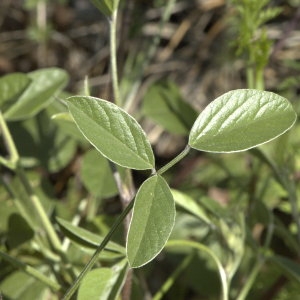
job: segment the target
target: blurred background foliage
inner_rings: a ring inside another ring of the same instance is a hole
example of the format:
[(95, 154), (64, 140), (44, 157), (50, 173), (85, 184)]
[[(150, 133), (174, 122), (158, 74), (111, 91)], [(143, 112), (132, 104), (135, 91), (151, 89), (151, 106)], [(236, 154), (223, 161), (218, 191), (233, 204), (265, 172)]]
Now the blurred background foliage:
[[(288, 98), (299, 113), (300, 73), (300, 0), (252, 0), (178, 0), (171, 6), (170, 17), (160, 26), (165, 10), (166, 0), (130, 0), (120, 2), (118, 59), (122, 98), (126, 110), (137, 118), (145, 130), (154, 148), (158, 166), (167, 162), (185, 146), (190, 127), (198, 114), (209, 102), (227, 91), (238, 88), (266, 88)], [(218, 255), (232, 277), (231, 298), (235, 299), (244, 285), (254, 276), (253, 285), (247, 299), (297, 299), (300, 293), (299, 282), (300, 239), (297, 225), (299, 214), (299, 126), (297, 125), (289, 135), (250, 153), (234, 154), (191, 154), (165, 175), (171, 187), (188, 195), (201, 207), (213, 222), (208, 224), (179, 204), (176, 225), (171, 237), (200, 241)], [(110, 100), (112, 96), (109, 69), (109, 40), (107, 19), (87, 0), (1, 0), (0, 5), (0, 76), (15, 72), (27, 73), (44, 67), (58, 67), (66, 70), (70, 77), (66, 91), (56, 96), (60, 98), (84, 92), (84, 80), (87, 75), (91, 95)], [(69, 120), (50, 118), (57, 113), (64, 113), (66, 109), (59, 101), (54, 101), (33, 118), (8, 123), (32, 183), (49, 213), (67, 220), (78, 217), (77, 224), (98, 234), (104, 235), (122, 208), (118, 200), (116, 187), (109, 173), (107, 161), (92, 149)], [(42, 270), (46, 268), (42, 263), (47, 253), (42, 254), (30, 244), (33, 233), (13, 204), (3, 184), (0, 188), (0, 231), (1, 249)], [(217, 269), (205, 253), (192, 256), (192, 260), (163, 299), (219, 299), (220, 287)], [(135, 272), (133, 288), (133, 299), (147, 299), (158, 290), (174, 269), (190, 251), (167, 248), (154, 262)], [(19, 271), (3, 260), (0, 264), (0, 287), (5, 299), (38, 299), (41, 295), (55, 297), (37, 281)], [(91, 251), (83, 252), (72, 245), (68, 251), (80, 270)], [(19, 184), (9, 171), (2, 167), (2, 182), (10, 182), (16, 195), (23, 195)], [(135, 171), (134, 180), (137, 187), (149, 175)], [(113, 239), (124, 245), (122, 229)], [(14, 286), (15, 281), (23, 283), (19, 289)], [(108, 255), (105, 263), (115, 258)], [(294, 207), (289, 200), (294, 195)], [(292, 272), (293, 262), (297, 268)], [(2, 144), (0, 151), (5, 151)]]

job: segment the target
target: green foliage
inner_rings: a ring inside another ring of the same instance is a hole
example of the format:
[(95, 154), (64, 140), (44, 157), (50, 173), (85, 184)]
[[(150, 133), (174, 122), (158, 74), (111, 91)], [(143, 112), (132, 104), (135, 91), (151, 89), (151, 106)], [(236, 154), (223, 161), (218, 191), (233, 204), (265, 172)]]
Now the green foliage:
[[(97, 150), (92, 150), (85, 153), (82, 160), (81, 171), (81, 178), (83, 183), (88, 190), (91, 194), (100, 197), (109, 197), (118, 194), (117, 186), (114, 180), (113, 175), (109, 166), (107, 159), (102, 156)], [(119, 172), (124, 175), (124, 171), (119, 167)], [(94, 168), (95, 164), (99, 167)]]
[[(51, 68), (49, 69), (44, 69), (32, 72), (27, 75), (30, 82), (30, 84), (22, 94), (16, 99), (14, 94), (8, 95), (4, 102), (10, 102), (10, 105), (5, 108), (4, 115), (5, 119), (11, 121), (21, 120), (32, 117), (44, 108), (52, 101), (54, 100), (53, 96), (56, 96), (65, 86), (68, 80), (68, 76), (66, 72), (59, 69)], [(10, 87), (13, 83), (11, 77), (4, 77), (2, 85), (6, 85), (6, 89), (10, 89)], [(22, 84), (24, 84), (24, 78), (21, 83), (17, 84), (18, 89), (22, 89)], [(16, 76), (15, 81), (20, 80), (19, 75)]]
[(145, 96), (143, 103), (143, 108), (142, 110), (145, 115), (146, 116), (154, 120), (158, 124), (160, 125), (169, 132), (180, 135), (186, 135), (190, 130), (197, 116), (196, 111), (187, 103), (183, 100), (178, 89), (175, 84), (170, 81), (167, 82), (157, 83), (151, 86), (148, 90)]
[[(233, 299), (260, 298), (262, 294), (258, 282), (267, 290), (273, 290), (274, 282), (283, 275), (290, 281), (277, 298), (285, 299), (299, 291), (300, 271), (298, 260), (300, 251), (300, 227), (297, 172), (299, 165), (299, 126), (294, 108), (287, 99), (274, 93), (259, 90), (264, 84), (261, 75), (268, 59), (270, 43), (262, 26), (278, 14), (279, 9), (267, 7), (269, 1), (231, 0), (239, 13), (240, 37), (238, 43), (239, 53), (245, 52), (249, 59), (249, 89), (232, 90), (211, 101), (199, 115), (182, 97), (176, 85), (170, 81), (157, 82), (147, 89), (142, 105), (142, 118), (148, 118), (168, 132), (183, 136), (186, 141), (185, 149), (160, 169), (156, 169), (155, 153), (141, 125), (140, 114), (135, 112), (131, 116), (126, 110), (131, 104), (118, 98), (119, 92), (114, 34), (111, 34), (111, 68), (113, 87), (113, 98), (118, 103), (124, 103), (124, 108), (105, 100), (84, 95), (70, 97), (62, 92), (68, 81), (67, 72), (57, 68), (41, 69), (27, 74), (15, 73), (0, 77), (0, 160), (1, 166), (0, 211), (0, 290), (5, 299), (70, 299), (77, 291), (77, 299), (120, 299), (122, 287), (130, 290), (133, 269), (143, 267), (138, 271), (134, 270), (132, 299), (140, 299), (145, 296), (144, 282), (154, 274), (158, 265), (173, 272), (164, 271), (165, 282), (155, 290), (148, 291), (157, 300), (165, 296), (174, 299), (180, 294), (182, 299), (191, 291), (199, 297), (213, 299), (220, 291), (223, 300)], [(94, 4), (109, 18), (111, 32), (115, 29), (118, 0), (94, 0)], [(179, 173), (171, 172), (171, 167), (180, 162)], [(207, 152), (200, 155), (195, 151), (185, 160), (192, 150)], [(154, 259), (163, 251), (162, 259)], [(116, 202), (117, 197), (121, 199), (122, 206)], [(153, 5), (164, 5), (160, 0)], [(136, 191), (133, 183), (139, 184)], [(133, 83), (133, 96), (136, 87)]]

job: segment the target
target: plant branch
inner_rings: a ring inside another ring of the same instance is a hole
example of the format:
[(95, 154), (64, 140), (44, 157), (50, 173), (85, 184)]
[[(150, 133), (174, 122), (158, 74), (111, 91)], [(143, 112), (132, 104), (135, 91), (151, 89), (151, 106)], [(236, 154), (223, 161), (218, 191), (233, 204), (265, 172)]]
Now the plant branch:
[(4, 119), (2, 112), (0, 110), (0, 129), (2, 133), (5, 144), (7, 148), (8, 152), (10, 156), (9, 163), (10, 163), (12, 168), (15, 168), (17, 163), (19, 160), (19, 155), (14, 142), (7, 125)]
[(52, 224), (49, 219), (49, 218), (42, 205), (40, 200), (36, 194), (34, 193), (32, 188), (26, 176), (22, 167), (18, 166), (17, 165), (16, 172), (16, 173), (20, 179), (35, 209), (39, 216), (43, 226), (54, 249), (60, 253), (62, 252), (62, 246), (59, 237), (58, 237)]
[[(122, 102), (120, 97), (120, 93), (118, 77), (117, 54), (117, 37), (116, 33), (117, 29), (117, 15), (118, 9), (115, 9), (112, 14), (111, 18), (109, 19), (110, 29), (110, 64), (111, 72), (114, 103), (120, 107), (122, 106)], [(111, 169), (113, 170), (113, 174), (119, 193), (122, 204), (124, 211), (128, 205), (130, 201), (134, 196), (135, 190), (132, 178), (131, 170), (127, 169), (125, 171), (125, 181), (123, 181), (114, 163), (110, 163)], [(129, 270), (127, 274), (122, 293), (124, 300), (130, 299), (132, 279), (132, 270)], [(129, 212), (124, 218), (124, 228), (125, 236), (126, 238), (129, 227), (131, 216)]]
[(185, 157), (189, 152), (191, 148), (189, 145), (187, 145), (184, 150), (180, 153), (172, 160), (167, 164), (157, 171), (158, 176), (159, 175), (162, 175), (164, 173), (173, 166)]
[(115, 104), (121, 107), (122, 106), (122, 102), (120, 98), (119, 84), (118, 79), (117, 58), (117, 41), (116, 37), (117, 21), (117, 9), (115, 9), (110, 19), (109, 18), (110, 32), (110, 63), (111, 71), (112, 83), (114, 99)]
[(236, 299), (238, 300), (242, 300), (246, 299), (247, 296), (260, 270), (264, 263), (264, 259), (263, 259), (259, 257), (254, 266), (249, 276), (246, 281), (246, 282), (243, 286), (242, 290), (241, 291)]
[(63, 298), (63, 300), (67, 300), (71, 298), (72, 296), (76, 291), (85, 275), (89, 272), (97, 261), (99, 255), (108, 243), (116, 230), (123, 221), (132, 208), (135, 200), (131, 200), (131, 201), (127, 207), (123, 211), (119, 216), (112, 226), (110, 230), (96, 250), (93, 255), (89, 262), (86, 265), (77, 278), (73, 284), (66, 293)]
[(44, 209), (39, 198), (35, 194), (25, 174), (23, 169), (20, 165), (20, 158), (16, 147), (10, 132), (1, 112), (0, 113), (0, 126), (6, 146), (10, 156), (10, 160), (9, 161), (16, 173), (24, 187), (36, 211), (40, 218), (46, 232), (51, 242), (53, 247), (59, 252), (61, 252), (61, 243)]

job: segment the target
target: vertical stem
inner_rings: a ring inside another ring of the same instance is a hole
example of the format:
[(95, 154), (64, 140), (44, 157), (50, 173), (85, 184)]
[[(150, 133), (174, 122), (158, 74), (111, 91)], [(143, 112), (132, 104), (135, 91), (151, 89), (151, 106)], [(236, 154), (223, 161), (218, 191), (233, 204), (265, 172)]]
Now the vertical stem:
[(247, 83), (247, 88), (252, 89), (254, 88), (254, 72), (253, 67), (249, 66), (248, 66), (246, 71)]
[[(295, 184), (294, 182), (287, 182), (286, 185), (287, 186), (286, 188), (288, 192), (289, 196), (289, 201), (291, 206), (293, 219), (296, 224), (297, 228), (297, 233), (298, 245), (300, 245), (300, 218), (298, 206), (298, 199)], [(289, 179), (285, 180), (288, 181), (288, 180)]]
[(256, 76), (255, 80), (256, 80), (255, 84), (255, 88), (260, 90), (264, 90), (264, 85), (263, 70), (262, 68), (258, 68), (256, 71)]
[(241, 291), (236, 299), (238, 300), (242, 300), (246, 299), (247, 296), (254, 283), (255, 279), (256, 279), (259, 272), (264, 263), (264, 259), (258, 258), (246, 282)]
[(36, 13), (36, 22), (40, 35), (42, 32), (42, 40), (39, 40), (39, 43), (37, 49), (37, 53), (38, 63), (40, 67), (47, 65), (47, 55), (46, 38), (47, 31), (46, 33), (47, 27), (47, 8), (46, 1), (42, 0), (41, 0), (37, 2)]
[(115, 104), (121, 107), (122, 103), (120, 97), (119, 86), (118, 79), (117, 58), (117, 44), (116, 40), (117, 18), (117, 9), (115, 9), (109, 21), (110, 27), (110, 64), (111, 70), (112, 84)]
[(3, 137), (5, 143), (10, 156), (10, 161), (13, 165), (15, 167), (19, 159), (19, 155), (7, 125), (4, 119), (2, 112), (0, 110), (0, 129), (2, 133)]
[[(109, 21), (110, 23), (110, 63), (111, 69), (112, 85), (115, 105), (122, 106), (122, 102), (120, 98), (120, 94), (118, 78), (117, 55), (117, 37), (116, 33), (117, 25), (117, 9), (115, 9)], [(122, 205), (125, 210), (128, 206), (131, 199), (133, 198), (135, 190), (132, 178), (131, 170), (127, 169), (125, 175), (125, 179), (123, 182), (118, 171), (114, 164), (110, 163), (113, 173), (118, 189)], [(122, 293), (122, 298), (125, 300), (130, 299), (132, 282), (132, 270), (129, 270), (125, 281)], [(128, 210), (128, 214), (124, 218), (124, 228), (125, 236), (126, 238), (129, 227), (131, 215)]]

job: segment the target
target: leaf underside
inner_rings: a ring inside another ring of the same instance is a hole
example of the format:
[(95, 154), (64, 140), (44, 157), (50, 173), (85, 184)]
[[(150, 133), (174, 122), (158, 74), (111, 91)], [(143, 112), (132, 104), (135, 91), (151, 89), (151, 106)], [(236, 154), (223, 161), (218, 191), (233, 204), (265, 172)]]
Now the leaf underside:
[(127, 238), (127, 257), (132, 268), (141, 267), (156, 257), (163, 248), (167, 241), (171, 233), (175, 220), (175, 204), (169, 186), (161, 176), (157, 175), (151, 177), (142, 184), (136, 196), (132, 218)]

